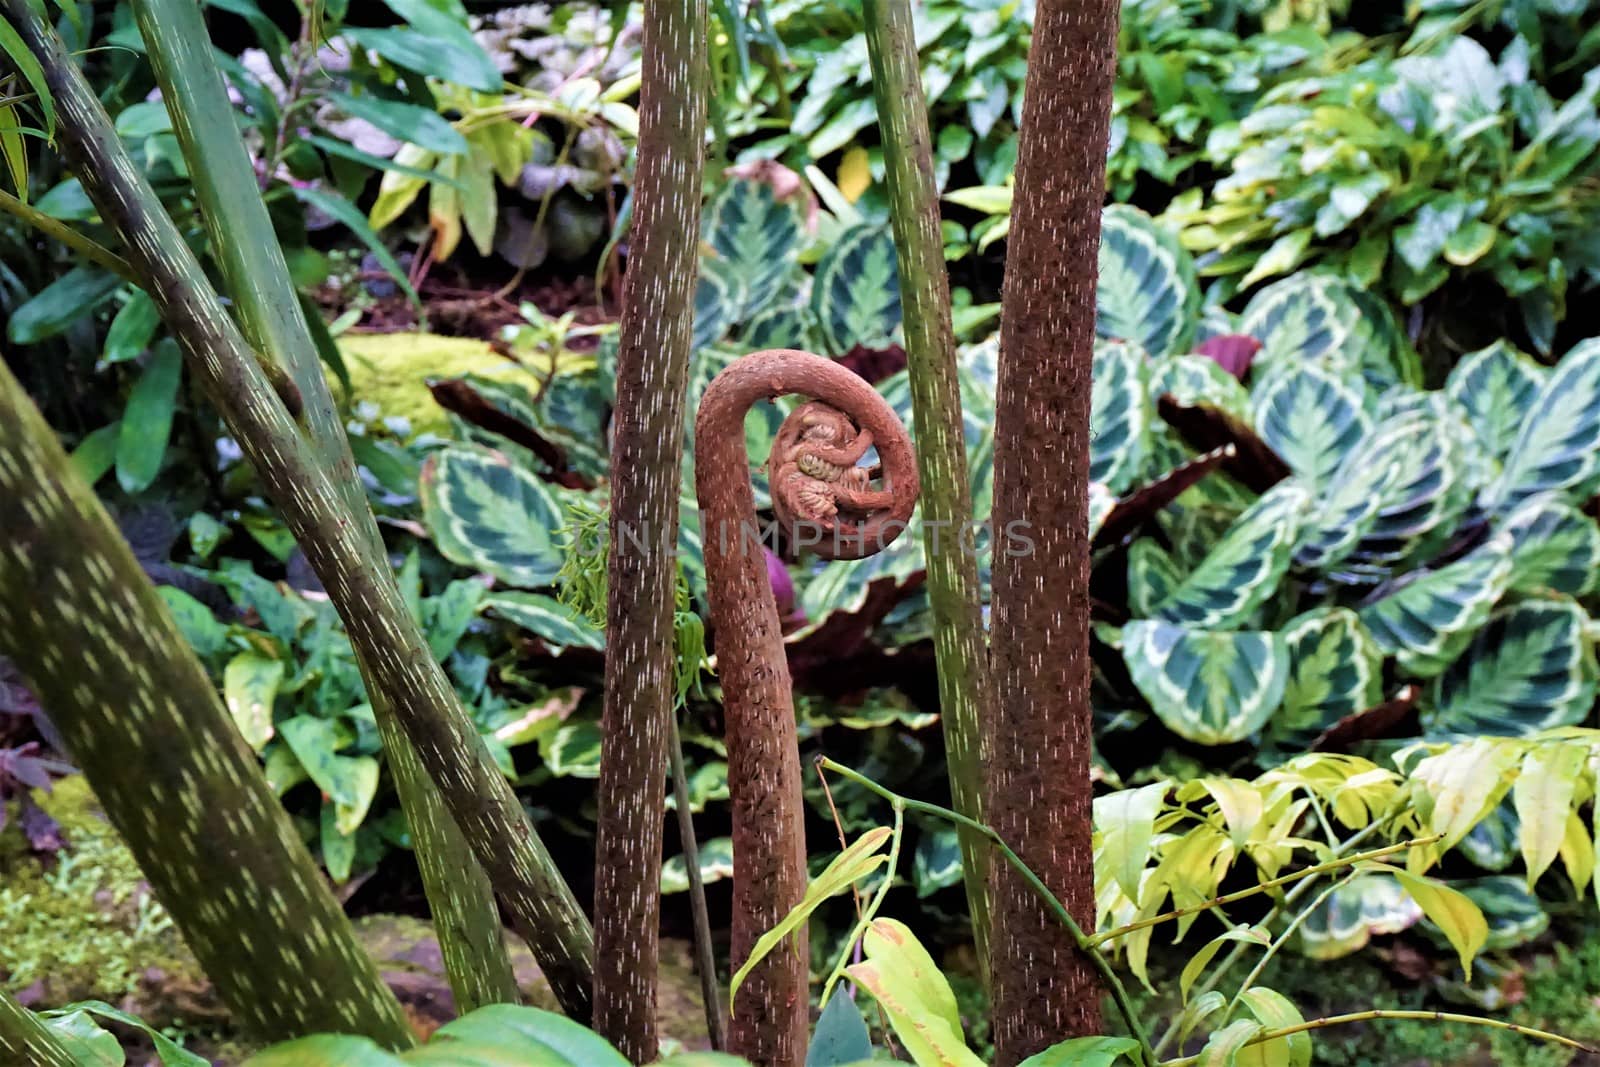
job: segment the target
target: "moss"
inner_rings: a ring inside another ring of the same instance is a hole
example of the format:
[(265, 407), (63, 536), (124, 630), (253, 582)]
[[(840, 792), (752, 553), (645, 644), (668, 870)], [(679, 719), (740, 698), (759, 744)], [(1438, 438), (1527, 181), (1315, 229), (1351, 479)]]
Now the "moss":
[(472, 373), (508, 380), (520, 379), (536, 385), (528, 369), (496, 353), (486, 341), (421, 333), (347, 335), (338, 340), (352, 384), (351, 404), (372, 403), (384, 417), (402, 417), (409, 421), (412, 431), (444, 433), (450, 428), (446, 413), (432, 398), (425, 380)]
[(155, 899), (134, 860), (114, 830), (98, 812), (96, 800), (81, 775), (59, 781), (51, 794), (35, 793), (38, 804), (61, 824), (67, 847), (52, 856), (31, 855), (13, 818), (0, 838), (0, 986), (13, 993), (28, 991), (30, 1000), (44, 1007), (85, 999), (100, 999), (115, 1003), (142, 1001), (152, 984), (203, 987), (198, 968), (166, 912)]

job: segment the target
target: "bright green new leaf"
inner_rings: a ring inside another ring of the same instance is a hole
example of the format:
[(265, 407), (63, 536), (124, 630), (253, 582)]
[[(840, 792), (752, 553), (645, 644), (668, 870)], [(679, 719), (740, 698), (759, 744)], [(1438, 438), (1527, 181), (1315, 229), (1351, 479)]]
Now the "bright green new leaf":
[(1217, 953), (1227, 944), (1243, 942), (1253, 944), (1263, 948), (1269, 947), (1272, 942), (1271, 936), (1264, 928), (1257, 926), (1250, 927), (1236, 926), (1213, 938), (1194, 953), (1186, 963), (1180, 975), (1180, 995), (1183, 1002), (1188, 1003), (1190, 991)]
[(1112, 1067), (1125, 1057), (1131, 1060), (1139, 1045), (1134, 1039), (1102, 1036), (1092, 1036), (1070, 1039), (1060, 1043), (1021, 1062), (1018, 1067)]
[[(1237, 1067), (1308, 1067), (1312, 1063), (1313, 1049), (1311, 1034), (1302, 1032), (1250, 1045), (1240, 1050), (1235, 1061)], [(1240, 994), (1241, 1005), (1256, 1018), (1265, 1030), (1280, 1030), (1303, 1024), (1304, 1017), (1291, 1001), (1280, 993), (1264, 987), (1253, 987)]]
[(865, 833), (842, 852), (810, 883), (801, 901), (771, 930), (763, 934), (753, 947), (750, 956), (734, 975), (730, 984), (730, 1000), (735, 996), (744, 979), (757, 964), (795, 930), (799, 928), (823, 902), (851, 887), (887, 861), (887, 856), (879, 851), (893, 834), (888, 827), (879, 827)]

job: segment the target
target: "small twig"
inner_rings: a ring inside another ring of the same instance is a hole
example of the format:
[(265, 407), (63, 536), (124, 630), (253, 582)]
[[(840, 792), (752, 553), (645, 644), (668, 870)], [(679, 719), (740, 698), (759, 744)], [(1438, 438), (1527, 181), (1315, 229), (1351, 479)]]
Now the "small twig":
[[(1262, 1031), (1248, 1041), (1244, 1048), (1297, 1034), (1344, 1024), (1384, 1019), (1459, 1023), (1506, 1031), (1591, 1054), (1600, 1050), (1564, 1036), (1499, 1020), (1456, 1013), (1419, 1010), (1370, 1009), (1362, 1011), (1310, 1020), (1295, 1025)], [(1201, 1054), (1161, 1062), (1160, 1067), (1193, 1067), (1201, 1061)]]
[(1252, 988), (1269, 963), (1309, 916), (1314, 913), (1332, 894), (1362, 873), (1354, 870), (1327, 887), (1313, 899), (1307, 907), (1301, 910), (1269, 946), (1263, 956), (1246, 976), (1229, 1004), (1225, 1018), (1234, 1011), (1244, 993)]
[(891, 801), (894, 812), (894, 826), (885, 877), (867, 908), (859, 913), (857, 921), (835, 966), (826, 981), (818, 1005), (825, 1006), (834, 987), (843, 976), (851, 958), (853, 947), (861, 940), (880, 908), (893, 881), (898, 864), (903, 834), (905, 805), (902, 800)]
[(145, 283), (124, 259), (73, 228), (0, 189), (0, 210), (15, 217), (127, 281), (143, 289)]
[(697, 840), (694, 828), (680, 731), (675, 710), (669, 717), (669, 751), (672, 781), (679, 825), (680, 848), (684, 857), (688, 876), (695, 949), (709, 1037), (713, 1050), (722, 1051), (727, 1047), (726, 1019), (722, 1007), (703, 878), (700, 871)]
[(1130, 1033), (1139, 1044), (1142, 1062), (1148, 1065), (1156, 1065), (1157, 1059), (1124, 986), (1105, 956), (1086, 936), (1062, 903), (997, 833), (990, 827), (952, 810), (929, 803), (904, 797), (874, 782), (855, 771), (824, 756), (818, 756), (818, 766), (854, 781), (883, 798), (908, 810), (932, 816), (971, 830), (986, 838), (1072, 935), (1078, 947), (1089, 959), (1104, 980)]

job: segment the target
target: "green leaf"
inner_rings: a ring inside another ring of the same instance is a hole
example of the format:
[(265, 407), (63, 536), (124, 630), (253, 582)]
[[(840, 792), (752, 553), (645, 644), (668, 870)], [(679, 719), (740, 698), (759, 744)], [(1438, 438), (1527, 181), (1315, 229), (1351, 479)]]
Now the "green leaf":
[(27, 148), (24, 139), (20, 118), (14, 104), (0, 105), (0, 154), (10, 175), (12, 185), (18, 199), (26, 203), (29, 197)]
[(388, 249), (373, 231), (365, 216), (346, 199), (317, 187), (296, 185), (293, 192), (303, 202), (327, 215), (347, 228), (369, 251), (405, 294), (415, 309), (420, 309), (421, 303), (405, 272)]
[(1412, 874), (1402, 869), (1392, 868), (1391, 872), (1434, 924), (1442, 931), (1456, 951), (1469, 982), (1471, 978), (1473, 959), (1485, 944), (1488, 934), (1488, 926), (1481, 911), (1469, 897), (1435, 880)]
[(1580, 778), (1587, 768), (1588, 752), (1584, 745), (1559, 743), (1534, 746), (1523, 759), (1513, 791), (1515, 808), (1520, 824), (1521, 851), (1525, 862), (1529, 891), (1560, 853)]
[(345, 757), (337, 752), (349, 744), (351, 738), (333, 721), (300, 714), (279, 724), (278, 731), (311, 779), (337, 810), (334, 825), (342, 836), (352, 834), (364, 819), (376, 790), (378, 771), (377, 761), (370, 757)]
[(569, 777), (593, 780), (600, 776), (601, 738), (598, 725), (591, 721), (565, 723), (554, 731), (540, 734), (538, 738), (540, 753), (550, 774), (556, 777)]
[(811, 307), (829, 353), (841, 356), (857, 345), (880, 349), (892, 343), (901, 323), (901, 306), (895, 245), (891, 234), (880, 226), (857, 226), (842, 233), (819, 261), (813, 280)]
[(512, 464), (504, 455), (486, 450), (451, 447), (435, 453), (424, 463), (420, 483), (424, 519), (441, 553), (453, 562), (485, 571), (512, 586), (535, 588), (552, 585), (559, 573), (565, 554), (553, 535), (566, 525), (566, 516), (554, 492), (531, 473)]
[(1121, 790), (1093, 799), (1094, 825), (1101, 835), (1100, 851), (1106, 858), (1117, 884), (1130, 900), (1138, 900), (1141, 880), (1150, 854), (1155, 822), (1169, 787), (1165, 781), (1140, 788)]
[(1022, 1061), (1019, 1067), (1112, 1067), (1124, 1057), (1132, 1061), (1139, 1044), (1133, 1039), (1101, 1036), (1071, 1038)]
[(404, 1060), (381, 1049), (371, 1039), (345, 1035), (316, 1035), (278, 1044), (251, 1057), (245, 1062), (244, 1067), (404, 1067)]
[(1291, 621), (1282, 632), (1292, 662), (1281, 708), (1268, 725), (1268, 737), (1285, 750), (1302, 749), (1341, 719), (1363, 711), (1381, 701), (1383, 654), (1355, 612), (1343, 607), (1325, 607), (1308, 612)]
[(355, 95), (339, 92), (326, 93), (326, 99), (346, 114), (364, 120), (393, 137), (444, 155), (465, 154), (468, 150), (466, 139), (444, 118), (432, 110), (408, 103), (381, 98), (369, 94)]
[(228, 647), (228, 629), (217, 621), (210, 609), (188, 594), (171, 586), (157, 587), (156, 593), (166, 605), (183, 636), (199, 656), (206, 658), (221, 652)]
[(1501, 341), (1462, 357), (1451, 370), (1443, 390), (1466, 414), (1468, 422), (1495, 460), (1503, 461), (1510, 451), (1547, 375), (1545, 369), (1506, 342)]
[(1258, 1021), (1239, 1019), (1213, 1033), (1200, 1053), (1195, 1067), (1235, 1067), (1240, 1061), (1240, 1054), (1247, 1044), (1264, 1029)]
[(1261, 728), (1281, 703), (1289, 671), (1288, 648), (1282, 636), (1274, 633), (1194, 631), (1159, 620), (1130, 622), (1123, 630), (1123, 656), (1134, 682), (1164, 724), (1179, 735), (1200, 744), (1217, 745), (1242, 740)]
[(1114, 494), (1125, 491), (1142, 470), (1148, 450), (1152, 413), (1147, 384), (1149, 372), (1143, 353), (1133, 345), (1102, 342), (1095, 345), (1092, 370), (1090, 446), (1090, 481), (1105, 484)]
[(74, 268), (55, 280), (12, 311), (7, 327), (7, 335), (12, 343), (20, 345), (31, 344), (59, 335), (81, 319), (92, 315), (125, 284), (119, 277), (98, 267), (81, 266)]
[[(396, 27), (374, 28), (344, 26), (341, 34), (353, 43), (376, 53), (396, 66), (484, 93), (501, 93), (503, 78), (494, 63), (463, 26), (442, 16), (437, 25), (424, 26), (408, 18), (412, 28)], [(427, 6), (424, 0), (406, 6), (419, 10)]]
[[(68, 1011), (81, 1012), (103, 1019), (107, 1019), (144, 1034), (151, 1042), (162, 1067), (210, 1067), (208, 1060), (187, 1051), (181, 1045), (135, 1016), (100, 1001), (82, 1001), (69, 1006)], [(122, 1062), (120, 1056), (116, 1062)]]
[(904, 924), (891, 919), (874, 919), (862, 941), (868, 961), (846, 968), (848, 976), (873, 996), (888, 1016), (892, 1028), (918, 1067), (982, 1067), (982, 1061), (970, 1051), (964, 1040), (956, 997), (931, 956)]
[(1193, 339), (1199, 316), (1200, 296), (1192, 260), (1173, 234), (1139, 209), (1115, 204), (1104, 209), (1098, 267), (1096, 331), (1101, 338), (1135, 343), (1155, 355), (1186, 353)]
[(329, 876), (336, 885), (341, 885), (349, 880), (355, 862), (355, 839), (353, 834), (346, 834), (338, 828), (336, 807), (325, 800), (319, 813), (319, 840), (323, 863)]
[[(542, 1067), (627, 1067), (629, 1061), (601, 1037), (580, 1024), (554, 1012), (518, 1005), (494, 1004), (480, 1008), (439, 1028), (429, 1045), (440, 1046), (440, 1051), (448, 1055), (456, 1043), (492, 1042), (505, 1045), (507, 1052), (517, 1052), (521, 1058), (489, 1061), (461, 1058), (460, 1063), (495, 1065), (533, 1064)], [(453, 1061), (440, 1058), (431, 1061), (442, 1066)], [(406, 1059), (419, 1059), (413, 1052)]]
[(1505, 460), (1502, 476), (1485, 493), (1485, 505), (1493, 512), (1506, 513), (1536, 493), (1558, 491), (1580, 500), (1600, 489), (1600, 337), (1577, 344), (1550, 375), (1537, 395)]
[[(1313, 1048), (1310, 1032), (1299, 1033), (1251, 1045), (1241, 1050), (1236, 1060), (1238, 1067), (1311, 1067)], [(1304, 1017), (1291, 1001), (1280, 993), (1264, 987), (1253, 987), (1239, 994), (1240, 1004), (1257, 1019), (1265, 1030), (1282, 1030), (1305, 1023)]]
[(1430, 736), (1477, 734), (1520, 736), (1548, 728), (1579, 723), (1589, 714), (1596, 696), (1597, 672), (1594, 649), (1584, 630), (1590, 620), (1574, 601), (1559, 598), (1527, 601), (1495, 612), (1461, 657), (1436, 679), (1430, 691), (1430, 706), (1423, 714), (1423, 726)]
[(1291, 555), (1309, 495), (1298, 487), (1287, 483), (1268, 492), (1231, 526), (1220, 542), (1154, 611), (1155, 618), (1199, 630), (1212, 629), (1226, 630), (1245, 624), (1259, 607), (1274, 595), (1291, 561)]
[(734, 998), (742, 982), (754, 967), (806, 921), (823, 902), (851, 887), (887, 861), (887, 856), (880, 851), (892, 835), (890, 828), (880, 827), (866, 832), (837, 856), (821, 873), (812, 879), (801, 901), (772, 929), (763, 934), (753, 947), (750, 956), (734, 975), (730, 984), (730, 1000)]
[(1511, 571), (1511, 537), (1499, 534), (1459, 560), (1437, 570), (1410, 575), (1395, 591), (1361, 608), (1360, 617), (1383, 653), (1394, 656), (1401, 669), (1418, 678), (1430, 678), (1445, 670), (1471, 640), (1506, 587)]
[[(54, 140), (55, 127), (55, 104), (42, 66), (8, 20), (0, 19), (0, 50), (6, 54), (11, 66), (22, 76), (34, 93), (34, 101), (44, 118), (46, 139)], [(25, 199), (27, 194), (25, 190), (18, 194)]]
[(73, 466), (90, 486), (95, 485), (112, 467), (115, 461), (117, 442), (120, 436), (121, 424), (118, 420), (91, 432), (82, 439), (70, 455)]
[(284, 662), (247, 651), (239, 653), (230, 660), (224, 672), (224, 696), (228, 710), (246, 743), (258, 754), (274, 735), (273, 718), (274, 703), (285, 672)]
[(1529, 593), (1557, 592), (1576, 597), (1586, 596), (1600, 584), (1600, 525), (1556, 494), (1542, 494), (1528, 498), (1507, 517), (1502, 528), (1513, 542), (1510, 590)]
[(114, 317), (106, 337), (102, 362), (108, 365), (135, 359), (140, 356), (149, 348), (160, 321), (159, 312), (150, 297), (141, 289), (130, 290), (129, 298)]
[(1282, 458), (1310, 490), (1328, 485), (1350, 452), (1372, 428), (1362, 408), (1362, 395), (1334, 374), (1311, 362), (1272, 375), (1255, 391), (1253, 419), (1259, 436)]
[[(1182, 575), (1169, 553), (1154, 538), (1138, 538), (1128, 548), (1128, 590), (1129, 606), (1135, 615), (1145, 617), (1154, 615), (1157, 605), (1170, 597), (1182, 581)], [(1113, 506), (1116, 498), (1110, 498)]]
[(873, 1050), (870, 1035), (860, 1009), (849, 995), (842, 990), (829, 998), (818, 1019), (806, 1059), (806, 1067), (843, 1067), (873, 1058)]
[(1190, 991), (1205, 969), (1225, 944), (1244, 942), (1267, 948), (1272, 944), (1272, 936), (1261, 927), (1248, 927), (1241, 925), (1232, 928), (1214, 938), (1194, 953), (1186, 963), (1180, 975), (1180, 995), (1183, 1002), (1188, 1003)]
[(88, 1012), (73, 1006), (57, 1012), (41, 1013), (41, 1020), (73, 1057), (73, 1063), (79, 1067), (124, 1067), (126, 1056), (116, 1036), (103, 1029)]
[(167, 451), (182, 373), (182, 357), (176, 343), (169, 338), (158, 344), (131, 393), (123, 412), (116, 450), (116, 470), (118, 483), (125, 492), (132, 494), (146, 489), (158, 475)]
[(569, 606), (548, 595), (510, 591), (491, 595), (482, 601), (481, 610), (508, 621), (546, 641), (559, 653), (564, 647), (604, 650), (604, 634), (585, 617)]
[(706, 205), (701, 237), (723, 266), (744, 281), (743, 303), (735, 317), (741, 322), (771, 305), (790, 279), (805, 235), (799, 210), (792, 200), (778, 200), (771, 183), (739, 178), (725, 183)]

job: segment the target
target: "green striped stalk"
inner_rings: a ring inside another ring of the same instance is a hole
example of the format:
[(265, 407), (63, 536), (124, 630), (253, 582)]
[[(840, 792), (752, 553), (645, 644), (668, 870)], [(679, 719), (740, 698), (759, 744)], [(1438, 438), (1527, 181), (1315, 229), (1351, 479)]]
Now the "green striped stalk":
[(597, 1028), (635, 1064), (657, 1059), (656, 1016), (661, 863), (669, 735), (675, 710), (675, 553), (702, 193), (708, 72), (706, 0), (645, 0), (639, 141), (619, 349), (613, 431), (606, 640), (607, 647), (594, 906), (598, 955), (595, 992)]
[(218, 991), (247, 1031), (269, 1040), (330, 1030), (360, 1033), (397, 1049), (413, 1043), (403, 1013), (367, 956), (201, 666), (114, 524), (8, 368), (0, 361), (0, 615), (0, 647), (30, 679), (107, 814)]
[(79, 1067), (78, 1062), (56, 1036), (31, 1012), (2, 990), (0, 990), (0, 1052), (5, 1054), (4, 1062), (23, 1067)]
[[(190, 0), (137, 0), (134, 14), (186, 160), (216, 261), (243, 334), (260, 358), (280, 365), (298, 390), (305, 433), (323, 469), (330, 473), (350, 519), (368, 537), (367, 567), (388, 568), (382, 539), (367, 502), (346, 437), (285, 260), (236, 125), (224, 82), (214, 59), (201, 8)], [(488, 1003), (519, 1001), (519, 993), (489, 882), (396, 721), (388, 697), (375, 682), (362, 657), (362, 669), (384, 747), (413, 836), (416, 855), (457, 1009), (463, 1013)]]
[(383, 692), (521, 936), (527, 940), (565, 1011), (584, 1022), (590, 1015), (594, 944), (588, 922), (429, 648), (387, 568), (370, 566), (371, 537), (349, 518), (340, 491), (205, 278), (204, 272), (119, 140), (105, 112), (53, 31), (26, 0), (0, 0), (0, 7), (42, 65), (61, 120), (60, 141), (100, 216), (122, 235), (131, 265), (149, 281), (147, 287), (194, 375), (220, 413), (322, 581), (373, 678), (375, 691)]
[[(866, 31), (895, 239), (919, 470), (928, 587), (933, 614), (941, 713), (945, 731), (953, 808), (975, 822), (982, 822), (982, 728), (993, 706), (977, 564), (964, 535), (974, 520), (965, 448), (960, 388), (928, 116), (922, 86), (911, 6), (908, 0), (864, 0)], [(987, 848), (982, 836), (964, 828), (960, 834), (964, 880), (979, 958), (985, 962), (988, 930)]]

